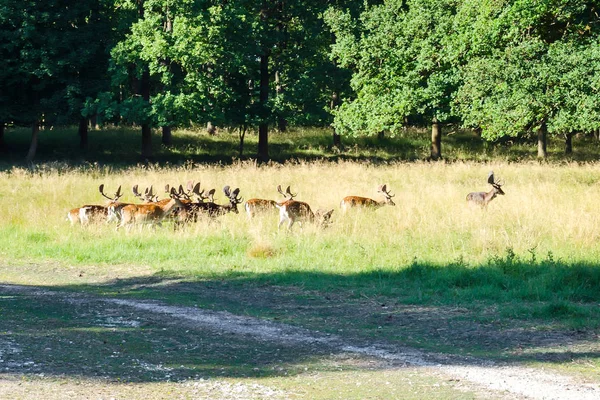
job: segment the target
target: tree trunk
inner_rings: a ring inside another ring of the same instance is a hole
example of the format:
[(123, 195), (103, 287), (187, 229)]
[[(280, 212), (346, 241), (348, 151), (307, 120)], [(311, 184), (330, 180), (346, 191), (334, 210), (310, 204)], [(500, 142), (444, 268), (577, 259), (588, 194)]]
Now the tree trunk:
[(98, 122), (97, 114), (93, 114), (90, 118), (90, 123), (91, 127), (95, 130), (97, 130), (100, 128)]
[(30, 163), (32, 162), (35, 157), (37, 150), (38, 145), (39, 127), (39, 122), (37, 119), (32, 125), (32, 136), (30, 145), (29, 150), (26, 157), (26, 161)]
[(432, 121), (431, 145), (430, 159), (436, 161), (442, 158), (441, 148), (441, 137), (442, 133), (440, 123), (435, 116)]
[[(339, 105), (339, 97), (338, 93), (334, 91), (332, 94), (330, 104), (330, 110), (335, 110)], [(333, 146), (340, 148), (341, 148), (342, 145), (341, 140), (341, 135), (339, 135), (336, 131), (334, 127), (333, 129)]]
[(543, 122), (539, 128), (537, 134), (538, 138), (538, 142), (537, 157), (540, 158), (546, 158), (547, 156), (547, 127), (545, 122)]
[(170, 146), (172, 143), (172, 130), (170, 126), (162, 126), (162, 144), (166, 146)]
[(482, 137), (482, 129), (481, 127), (477, 127), (473, 129), (473, 131), (475, 134), (477, 138), (481, 139)]
[[(284, 87), (281, 82), (282, 58), (286, 56), (283, 54), (287, 48), (287, 20), (285, 14), (285, 0), (278, 0), (276, 5), (277, 9), (277, 17), (278, 21), (276, 27), (279, 40), (277, 44), (277, 53), (273, 56), (276, 58), (275, 65), (276, 69), (274, 79), (275, 79), (276, 97), (278, 98), (283, 97), (284, 91)], [(287, 130), (288, 122), (286, 118), (282, 114), (282, 110), (279, 110), (277, 117), (277, 126), (279, 132), (284, 132)]]
[[(150, 122), (146, 120), (142, 124), (142, 144), (141, 155), (142, 159), (146, 160), (150, 160), (152, 157), (152, 144), (151, 127)], [(148, 67), (145, 67), (142, 76), (140, 84), (140, 90), (143, 100), (147, 103), (149, 103), (150, 97), (150, 75)]]
[(565, 136), (565, 153), (566, 155), (570, 155), (573, 153), (572, 140), (574, 133), (567, 133)]
[(246, 126), (242, 126), (244, 127), (240, 127), (239, 137), (240, 141), (239, 142), (239, 156), (241, 159), (243, 155), (244, 145), (244, 141), (247, 128)]
[(377, 139), (380, 141), (384, 140), (385, 138), (385, 131), (381, 130), (383, 131), (379, 131), (377, 135)]
[(262, 120), (259, 124), (258, 151), (257, 158), (261, 161), (268, 161), (269, 157), (268, 146), (268, 138), (267, 105), (269, 90), (269, 72), (268, 67), (269, 57), (265, 49), (265, 54), (261, 55), (260, 60), (260, 92), (261, 118)]
[(80, 149), (85, 150), (88, 148), (88, 122), (87, 118), (81, 118), (79, 124), (78, 133), (80, 140)]

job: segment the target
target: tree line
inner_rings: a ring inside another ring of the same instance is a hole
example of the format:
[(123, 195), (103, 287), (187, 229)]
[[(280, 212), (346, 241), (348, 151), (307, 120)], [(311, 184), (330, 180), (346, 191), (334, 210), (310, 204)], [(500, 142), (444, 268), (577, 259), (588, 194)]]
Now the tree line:
[(141, 128), (141, 157), (152, 158), (151, 129), (162, 129), (162, 143), (170, 145), (172, 129), (197, 124), (234, 128), (239, 134), (241, 154), (248, 130), (258, 131), (258, 160), (269, 159), (269, 129), (286, 130), (288, 126), (333, 126), (333, 143), (339, 146), (342, 135), (398, 134), (407, 124), (432, 126), (431, 159), (441, 158), (442, 127), (450, 123), (472, 129), (488, 141), (507, 137), (538, 138), (538, 155), (545, 158), (547, 135), (562, 135), (568, 153), (574, 133), (597, 131), (600, 127), (600, 22), (598, 1), (552, 0), (324, 0), (79, 0), (0, 0), (0, 50), (4, 64), (0, 71), (0, 147), (6, 126), (31, 126), (32, 132), (28, 160), (34, 159), (39, 126), (79, 124), (80, 147), (87, 147), (89, 121), (135, 125)]

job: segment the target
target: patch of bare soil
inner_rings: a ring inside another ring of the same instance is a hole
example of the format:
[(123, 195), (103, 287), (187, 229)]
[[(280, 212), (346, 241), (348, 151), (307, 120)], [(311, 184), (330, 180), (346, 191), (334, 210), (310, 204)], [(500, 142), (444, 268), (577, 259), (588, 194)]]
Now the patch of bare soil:
[[(82, 294), (70, 294), (20, 286), (0, 285), (1, 289), (6, 293), (25, 293), (38, 296), (52, 296), (68, 303), (75, 307), (83, 303), (99, 302), (111, 309), (112, 321), (118, 321), (120, 317), (115, 315), (115, 309), (121, 310), (126, 319), (131, 317), (133, 311), (147, 316), (151, 314), (162, 317), (168, 317), (170, 323), (189, 329), (206, 329), (221, 333), (230, 333), (272, 343), (277, 342), (312, 348), (316, 345), (324, 346), (339, 354), (365, 356), (378, 359), (397, 367), (405, 366), (422, 368), (425, 373), (440, 374), (449, 379), (458, 380), (485, 391), (492, 391), (497, 395), (502, 395), (508, 398), (563, 399), (583, 400), (600, 398), (600, 385), (580, 382), (571, 377), (539, 369), (528, 368), (469, 357), (455, 357), (393, 345), (379, 341), (367, 342), (358, 342), (341, 335), (326, 334), (281, 323), (262, 320), (258, 318), (237, 315), (223, 311), (213, 311), (192, 307), (171, 306), (152, 301), (146, 301), (112, 298), (98, 298)], [(13, 344), (7, 342), (5, 347), (0, 342), (0, 351), (18, 351)], [(550, 342), (555, 343), (563, 338), (552, 337)], [(419, 313), (420, 318), (427, 314), (421, 309)], [(406, 315), (416, 311), (406, 308)], [(471, 333), (481, 334), (483, 330)]]

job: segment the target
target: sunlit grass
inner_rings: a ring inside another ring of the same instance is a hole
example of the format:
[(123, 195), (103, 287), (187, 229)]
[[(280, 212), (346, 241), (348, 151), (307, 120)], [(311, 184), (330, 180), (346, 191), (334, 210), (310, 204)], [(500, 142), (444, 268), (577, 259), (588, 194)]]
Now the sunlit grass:
[[(2, 174), (0, 229), (3, 233), (0, 248), (4, 258), (29, 259), (55, 258), (70, 263), (144, 263), (158, 268), (189, 269), (195, 260), (204, 259), (202, 269), (214, 263), (254, 270), (290, 267), (302, 269), (346, 273), (383, 269), (394, 270), (405, 267), (415, 261), (442, 265), (458, 260), (468, 265), (480, 265), (510, 249), (520, 257), (534, 262), (544, 259), (595, 263), (598, 258), (599, 220), (596, 202), (600, 172), (595, 164), (558, 166), (531, 164), (505, 164), (483, 165), (466, 163), (440, 164), (419, 163), (382, 165), (349, 162), (333, 163), (292, 163), (267, 167), (244, 162), (225, 167), (213, 166), (131, 169), (115, 174), (110, 168), (86, 169), (50, 169), (33, 172), (17, 168)], [(135, 183), (143, 187), (185, 184), (189, 180), (200, 181), (203, 188), (217, 188), (217, 202), (224, 202), (222, 186), (240, 187), (242, 197), (280, 198), (275, 189), (277, 184), (290, 185), (300, 200), (308, 202), (313, 208), (334, 209), (334, 224), (324, 231), (311, 226), (295, 226), (291, 234), (277, 228), (277, 214), (265, 215), (249, 222), (241, 206), (239, 215), (231, 214), (214, 221), (204, 220), (176, 233), (169, 224), (157, 229), (134, 229), (131, 233), (115, 232), (115, 225), (70, 226), (66, 219), (68, 209), (86, 204), (103, 204), (105, 199), (97, 192), (102, 182), (109, 193), (122, 186), (125, 193), (124, 201), (135, 201), (130, 189)], [(396, 207), (387, 206), (375, 211), (361, 210), (340, 215), (339, 200), (349, 194), (378, 198), (377, 186), (385, 182), (395, 195)], [(505, 183), (506, 196), (499, 196), (484, 210), (468, 208), (464, 201), (469, 191), (487, 190), (486, 175), (492, 168)]]

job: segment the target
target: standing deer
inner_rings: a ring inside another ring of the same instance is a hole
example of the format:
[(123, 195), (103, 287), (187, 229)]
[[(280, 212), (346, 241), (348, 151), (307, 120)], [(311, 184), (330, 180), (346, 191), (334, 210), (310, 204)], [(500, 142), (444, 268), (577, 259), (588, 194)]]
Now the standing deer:
[(488, 192), (473, 192), (468, 194), (466, 198), (468, 205), (474, 205), (479, 206), (485, 209), (490, 201), (491, 202), (497, 195), (503, 195), (505, 194), (501, 187), (503, 183), (494, 180), (494, 174), (491, 170), (488, 177), (488, 184), (492, 185), (492, 189)]
[(366, 208), (377, 209), (385, 205), (396, 206), (392, 199), (396, 195), (392, 195), (387, 189), (387, 185), (383, 184), (378, 187), (378, 192), (384, 194), (384, 200), (380, 201), (377, 201), (370, 198), (355, 196), (348, 196), (343, 198), (340, 204), (343, 213), (345, 213), (351, 208), (359, 207)]
[(313, 212), (308, 204), (304, 202), (293, 200), (288, 200), (281, 203), (276, 203), (276, 207), (279, 209), (280, 215), (278, 227), (278, 231), (285, 221), (288, 221), (288, 231), (290, 231), (295, 222), (302, 224), (302, 222), (307, 221), (312, 223), (316, 223), (321, 226), (327, 226), (330, 222), (331, 216), (334, 210), (327, 211), (321, 210), (317, 210), (314, 214)]
[(99, 191), (103, 196), (109, 200), (107, 204), (108, 213), (107, 214), (107, 223), (114, 221), (121, 221), (121, 209), (131, 203), (118, 202), (123, 195), (121, 192), (121, 186), (119, 186), (116, 192), (112, 197), (107, 195), (104, 191), (104, 184), (99, 185)]
[(82, 225), (86, 225), (92, 222), (99, 222), (106, 219), (108, 214), (108, 210), (106, 206), (98, 205), (85, 205), (78, 208), (71, 209), (68, 213), (67, 218), (70, 222), (72, 226), (79, 223)]
[(291, 191), (290, 186), (288, 186), (285, 193), (282, 191), (281, 184), (276, 187), (278, 191), (285, 199), (278, 203), (277, 201), (264, 199), (260, 199), (256, 198), (250, 199), (245, 203), (245, 208), (249, 219), (251, 219), (259, 213), (267, 211), (276, 209), (276, 205), (284, 202), (285, 201), (292, 200), (298, 194), (293, 194)]
[(232, 191), (230, 190), (230, 186), (225, 186), (223, 189), (224, 194), (228, 197), (229, 203), (224, 205), (215, 204), (213, 200), (215, 189), (211, 189), (206, 196), (203, 189), (200, 193), (199, 188), (195, 192), (198, 198), (197, 202), (184, 203), (183, 207), (177, 214), (177, 222), (176, 227), (181, 224), (189, 222), (197, 222), (199, 215), (203, 213), (211, 217), (216, 217), (230, 212), (239, 213), (237, 206), (244, 200), (238, 196), (241, 189), (237, 188)]
[(167, 203), (163, 204), (157, 203), (135, 204), (129, 204), (121, 208), (121, 221), (117, 228), (118, 229), (125, 226), (129, 231), (133, 225), (151, 224), (149, 225), (160, 225), (163, 219), (165, 218), (176, 210), (184, 207), (183, 203), (178, 199), (174, 188), (171, 188), (170, 199)]

